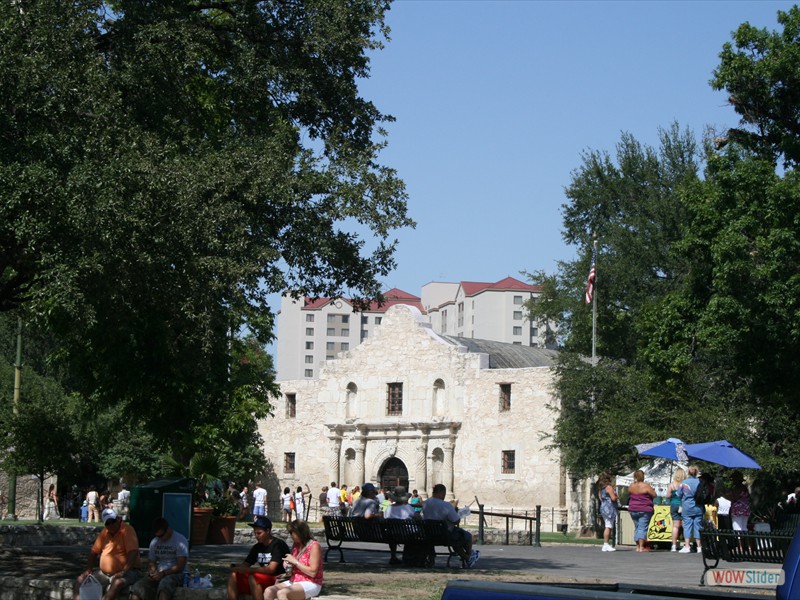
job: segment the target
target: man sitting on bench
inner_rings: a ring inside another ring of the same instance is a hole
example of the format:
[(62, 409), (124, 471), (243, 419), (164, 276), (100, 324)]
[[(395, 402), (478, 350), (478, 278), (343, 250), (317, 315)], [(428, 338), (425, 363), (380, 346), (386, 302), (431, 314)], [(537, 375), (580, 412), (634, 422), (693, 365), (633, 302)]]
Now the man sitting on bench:
[(432, 496), (423, 503), (422, 513), (424, 520), (443, 520), (447, 523), (450, 534), (450, 540), (455, 550), (466, 564), (468, 568), (472, 568), (477, 562), (480, 556), (480, 552), (472, 550), (472, 534), (456, 525), (460, 522), (460, 517), (451, 503), (445, 501), (446, 487), (442, 484), (436, 484), (433, 489)]

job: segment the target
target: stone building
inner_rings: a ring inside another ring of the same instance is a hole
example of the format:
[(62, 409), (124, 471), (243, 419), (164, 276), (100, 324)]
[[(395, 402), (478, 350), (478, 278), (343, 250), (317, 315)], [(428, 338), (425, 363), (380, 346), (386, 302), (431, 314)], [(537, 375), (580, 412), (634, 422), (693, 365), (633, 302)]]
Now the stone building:
[(386, 312), (380, 326), (363, 343), (322, 364), (318, 378), (280, 381), (282, 397), (278, 400), (274, 417), (260, 422), (265, 454), (274, 467), (266, 483), (272, 499), (281, 488), (308, 484), (316, 497), (321, 487), (335, 481), (351, 487), (368, 481), (390, 485), (404, 485), (426, 497), (435, 483), (445, 483), (449, 497), (465, 505), (477, 499), (489, 509), (524, 511), (539, 505), (555, 521), (576, 527), (580, 523), (581, 489), (568, 481), (557, 453), (548, 451), (542, 435), (552, 432), (555, 418), (552, 390), (554, 350), (436, 334), (415, 306), (395, 305)]
[[(42, 493), (39, 478), (29, 475), (19, 475), (16, 482), (16, 510), (15, 514), (18, 519), (37, 519), (38, 513), (42, 508), (38, 495)], [(7, 516), (9, 487), (9, 479), (7, 473), (0, 471), (0, 520), (5, 520)], [(58, 483), (55, 477), (45, 478), (44, 489), (45, 494), (51, 483)]]

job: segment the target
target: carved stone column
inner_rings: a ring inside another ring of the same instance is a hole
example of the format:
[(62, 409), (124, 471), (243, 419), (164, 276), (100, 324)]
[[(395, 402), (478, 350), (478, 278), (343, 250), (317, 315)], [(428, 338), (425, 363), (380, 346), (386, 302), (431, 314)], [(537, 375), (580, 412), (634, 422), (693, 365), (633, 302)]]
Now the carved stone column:
[(427, 468), (428, 456), (428, 441), (429, 437), (427, 432), (423, 432), (418, 441), (416, 448), (415, 462), (416, 472), (415, 471), (416, 487), (423, 498), (428, 498)]
[(453, 459), (455, 443), (455, 438), (452, 434), (443, 445), (444, 457), (442, 468), (443, 482), (447, 489), (446, 501), (450, 501), (456, 499), (453, 491), (454, 475)]
[(341, 477), (342, 477), (340, 460), (342, 441), (341, 431), (336, 430), (333, 437), (330, 438), (329, 472), (332, 473), (332, 481), (336, 481), (337, 485), (341, 485)]
[(357, 485), (360, 485), (366, 481), (365, 472), (365, 455), (368, 431), (366, 427), (362, 426), (358, 428), (360, 435), (358, 439), (358, 445), (356, 449), (356, 477)]

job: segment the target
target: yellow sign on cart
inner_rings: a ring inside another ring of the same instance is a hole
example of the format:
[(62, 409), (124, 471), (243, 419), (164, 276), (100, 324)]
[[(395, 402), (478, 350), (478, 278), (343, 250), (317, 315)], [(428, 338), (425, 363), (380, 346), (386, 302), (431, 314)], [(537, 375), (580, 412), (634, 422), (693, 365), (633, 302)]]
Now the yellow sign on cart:
[(670, 505), (655, 505), (653, 515), (650, 521), (647, 533), (647, 540), (653, 542), (672, 542), (672, 519), (670, 513)]

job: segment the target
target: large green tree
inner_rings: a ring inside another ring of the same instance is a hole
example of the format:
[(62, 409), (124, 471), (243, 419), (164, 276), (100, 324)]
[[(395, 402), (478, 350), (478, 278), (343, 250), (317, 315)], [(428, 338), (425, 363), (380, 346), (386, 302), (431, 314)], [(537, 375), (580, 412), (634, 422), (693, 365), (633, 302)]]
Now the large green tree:
[(266, 295), (277, 292), (372, 298), (379, 295), (378, 278), (394, 267), (392, 231), (413, 224), (406, 215), (404, 187), (394, 171), (378, 163), (387, 117), (358, 93), (358, 80), (369, 75), (368, 51), (380, 47), (388, 2), (376, 0), (284, 2), (161, 0), (157, 2), (23, 0), (0, 4), (0, 310), (18, 310), (47, 329), (57, 341), (51, 358), (68, 367), (66, 384), (100, 407), (113, 406), (119, 415), (136, 415), (159, 442), (185, 448), (196, 429), (218, 418), (220, 406), (234, 399), (230, 374), (234, 333), (245, 328), (262, 344), (272, 335), (272, 316)]
[(731, 105), (741, 117), (742, 127), (730, 129), (726, 138), (760, 153), (770, 161), (782, 158), (788, 166), (797, 167), (800, 162), (800, 8), (793, 6), (788, 12), (779, 11), (777, 19), (782, 28), (779, 32), (756, 28), (748, 23), (743, 24), (733, 33), (733, 41), (725, 44), (720, 55), (720, 63), (711, 82), (715, 89), (728, 91)]
[[(745, 24), (734, 33), (734, 43), (724, 46), (712, 85), (729, 91), (732, 105), (742, 116), (742, 127), (731, 130), (725, 139), (712, 139), (703, 149), (703, 175), (698, 177), (694, 151), (674, 154), (675, 160), (662, 150), (648, 170), (625, 168), (631, 144), (624, 138), (616, 162), (600, 160), (595, 152), (587, 154), (566, 192), (570, 201), (565, 207), (565, 239), (579, 246), (580, 260), (562, 264), (558, 274), (548, 277), (550, 297), (532, 310), (564, 317), (563, 340), (566, 352), (558, 368), (559, 418), (553, 440), (573, 472), (585, 474), (632, 464), (632, 444), (677, 436), (689, 442), (726, 438), (754, 454), (770, 477), (784, 478), (800, 473), (800, 450), (794, 426), (800, 413), (796, 392), (800, 376), (799, 297), (800, 289), (800, 183), (796, 169), (800, 139), (799, 52), (800, 11), (796, 8), (778, 16), (783, 32), (757, 30)], [(588, 266), (592, 232), (599, 236), (598, 285), (598, 346), (601, 360), (595, 369), (577, 355), (589, 354), (590, 309), (578, 305)], [(685, 165), (689, 168), (665, 169), (678, 176), (653, 179), (666, 165)], [(687, 149), (692, 145), (688, 142), (669, 146)]]

